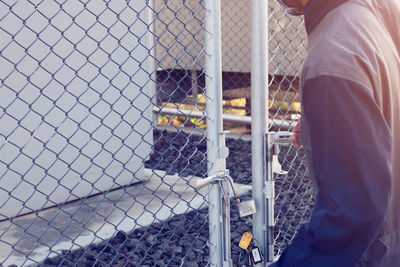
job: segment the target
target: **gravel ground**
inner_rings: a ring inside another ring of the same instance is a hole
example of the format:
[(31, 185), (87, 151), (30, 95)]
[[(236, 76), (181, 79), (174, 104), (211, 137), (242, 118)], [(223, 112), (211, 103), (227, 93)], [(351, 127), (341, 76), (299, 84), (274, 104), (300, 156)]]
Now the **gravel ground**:
[[(55, 258), (48, 258), (41, 264), (45, 266), (107, 266), (208, 266), (208, 256), (209, 250), (207, 242), (209, 234), (207, 221), (208, 215), (208, 209), (195, 210), (183, 215), (177, 215), (167, 221), (153, 224), (147, 227), (136, 229), (129, 233), (118, 232), (116, 236), (111, 239), (96, 245), (92, 245), (86, 248), (72, 251), (64, 251), (62, 255)], [(276, 244), (276, 253), (280, 253), (283, 248), (288, 244), (302, 223), (306, 222), (310, 214), (313, 201), (313, 195), (310, 183), (304, 163), (304, 152), (290, 147), (281, 149), (279, 157), (284, 169), (289, 171), (288, 175), (276, 176), (276, 196), (275, 213), (277, 217), (275, 230)], [(206, 144), (205, 137), (191, 136), (182, 132), (177, 134), (164, 131), (154, 132), (154, 152), (146, 163), (146, 168), (165, 170), (169, 174), (178, 173), (183, 176), (193, 175), (198, 176), (206, 176)], [(227, 167), (236, 183), (251, 184), (251, 143), (247, 141), (227, 139), (226, 143), (230, 150), (230, 155), (227, 160)], [(241, 266), (240, 261), (241, 250), (238, 246), (241, 236), (246, 231), (251, 231), (250, 227), (245, 223), (245, 219), (239, 217), (236, 205), (231, 201), (232, 206), (231, 215), (231, 226), (232, 258), (235, 266)], [(251, 193), (242, 197), (242, 201), (251, 198)]]

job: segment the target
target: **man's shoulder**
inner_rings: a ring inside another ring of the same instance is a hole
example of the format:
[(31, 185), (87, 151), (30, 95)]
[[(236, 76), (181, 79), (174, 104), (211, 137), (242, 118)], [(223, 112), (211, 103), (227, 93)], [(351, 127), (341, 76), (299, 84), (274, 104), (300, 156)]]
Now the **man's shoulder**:
[(363, 82), (365, 87), (371, 87), (367, 82), (369, 73), (361, 65), (372, 67), (371, 60), (371, 55), (376, 54), (377, 47), (375, 43), (371, 41), (375, 35), (379, 34), (377, 22), (374, 16), (368, 8), (359, 4), (358, 1), (351, 1), (331, 11), (312, 32), (309, 39), (309, 43), (308, 54), (303, 66), (303, 80), (313, 78), (322, 75), (326, 75), (338, 77), (358, 82)]

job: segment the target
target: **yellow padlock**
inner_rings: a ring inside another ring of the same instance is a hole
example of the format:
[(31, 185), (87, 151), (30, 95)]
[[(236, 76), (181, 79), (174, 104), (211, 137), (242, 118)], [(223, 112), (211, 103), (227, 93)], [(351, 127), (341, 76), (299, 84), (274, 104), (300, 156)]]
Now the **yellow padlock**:
[(239, 243), (239, 247), (245, 250), (247, 250), (248, 246), (249, 246), (251, 241), (253, 237), (251, 233), (249, 232), (245, 232), (242, 237)]

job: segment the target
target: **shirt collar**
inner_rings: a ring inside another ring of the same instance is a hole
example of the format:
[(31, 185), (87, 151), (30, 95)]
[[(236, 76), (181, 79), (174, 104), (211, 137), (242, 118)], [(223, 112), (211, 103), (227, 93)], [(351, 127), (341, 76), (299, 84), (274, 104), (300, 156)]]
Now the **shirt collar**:
[(306, 30), (309, 36), (313, 30), (322, 20), (329, 12), (337, 7), (342, 4), (348, 1), (349, 0), (309, 0), (306, 5), (304, 9), (305, 17), (304, 16)]

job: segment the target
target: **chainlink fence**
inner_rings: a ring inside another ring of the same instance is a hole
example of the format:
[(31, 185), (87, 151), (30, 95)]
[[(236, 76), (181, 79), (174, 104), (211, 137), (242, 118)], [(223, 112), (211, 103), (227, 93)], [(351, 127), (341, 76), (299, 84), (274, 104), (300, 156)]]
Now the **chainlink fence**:
[[(269, 32), (269, 72), (270, 76), (269, 87), (269, 117), (273, 119), (269, 126), (269, 131), (285, 131), (294, 127), (299, 122), (301, 114), (301, 100), (299, 84), (301, 65), (306, 54), (307, 36), (304, 27), (303, 17), (294, 17), (285, 13), (275, 1), (270, 1), (268, 22)], [(282, 169), (288, 172), (285, 176), (274, 174), (275, 178), (275, 225), (274, 236), (276, 244), (275, 249), (275, 255), (280, 255), (284, 249), (292, 240), (302, 224), (308, 221), (314, 202), (313, 190), (306, 164), (305, 152), (303, 148), (297, 149), (291, 145), (284, 147), (280, 146), (279, 161), (282, 165)]]
[[(191, 94), (191, 82), (200, 81), (204, 67), (204, 38), (197, 37), (204, 35), (202, 25), (205, 13), (201, 2), (189, 5), (186, 1), (26, 1), (9, 1), (0, 2), (0, 76), (1, 80), (0, 103), (0, 217), (0, 266), (50, 265), (69, 266), (190, 266), (195, 264), (206, 266), (208, 262), (208, 229), (207, 190), (196, 191), (190, 182), (206, 175), (206, 138), (202, 123), (206, 116), (192, 120), (189, 116), (179, 116), (177, 111), (161, 117), (164, 108), (179, 108), (183, 105), (190, 110), (204, 110), (204, 99)], [(166, 131), (158, 128), (158, 120), (163, 120), (176, 131)], [(197, 70), (198, 78), (192, 79), (185, 70)], [(205, 82), (197, 87), (201, 95)], [(190, 41), (184, 40), (180, 36), (191, 36)]]
[[(0, 3), (0, 266), (209, 266), (210, 205), (207, 188), (197, 190), (192, 184), (208, 176), (207, 147), (206, 104), (210, 100), (206, 93), (206, 43), (208, 36), (203, 23), (209, 14), (203, 1), (171, 0), (139, 1), (115, 0), (25, 1), (7, 0)], [(269, 93), (270, 131), (289, 130), (298, 121), (300, 114), (299, 69), (305, 53), (306, 39), (301, 20), (289, 18), (274, 1), (270, 1), (269, 20)], [(222, 87), (225, 113), (250, 117), (251, 19), (250, 2), (222, 0), (221, 4), (222, 26)], [(305, 164), (305, 153), (290, 146), (281, 149), (279, 159), (288, 175), (276, 175), (276, 201), (275, 254), (281, 253), (310, 214), (313, 196)], [(251, 199), (251, 146), (249, 122), (231, 120), (224, 123), (225, 128), (232, 131), (226, 142), (230, 150), (226, 166), (238, 186), (242, 200)], [(252, 229), (245, 218), (239, 218), (237, 207), (232, 204), (231, 217), (232, 257), (234, 266), (241, 264), (241, 251), (238, 244), (242, 234)]]

